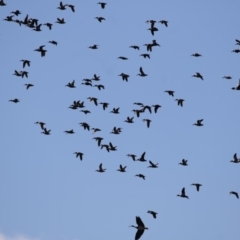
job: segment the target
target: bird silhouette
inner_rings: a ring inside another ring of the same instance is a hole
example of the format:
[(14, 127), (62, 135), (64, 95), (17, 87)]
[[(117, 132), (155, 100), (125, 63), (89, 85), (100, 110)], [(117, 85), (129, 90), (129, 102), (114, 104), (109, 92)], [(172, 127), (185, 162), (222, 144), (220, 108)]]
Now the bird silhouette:
[(202, 121), (205, 119), (200, 119), (198, 120), (197, 121), (197, 122), (192, 125), (199, 126), (203, 126)]
[(186, 100), (182, 99), (175, 99), (175, 101), (177, 101), (178, 106), (179, 106), (183, 107), (183, 102)]
[(20, 100), (16, 98), (14, 99), (8, 100), (14, 103), (16, 103), (20, 102)]
[(202, 185), (198, 183), (194, 183), (190, 185), (196, 186), (196, 190), (199, 191), (201, 186), (202, 186)]
[(150, 213), (153, 217), (154, 218), (156, 219), (157, 215), (157, 213), (153, 211), (149, 211), (146, 213)]
[(151, 160), (150, 162), (149, 160), (150, 166), (147, 167), (150, 168), (158, 168), (158, 165), (157, 167), (158, 163), (154, 164)]
[(53, 40), (48, 42), (50, 43), (57, 46), (58, 43), (55, 41)]
[(27, 90), (31, 87), (35, 86), (32, 84), (23, 84), (25, 85)]
[(31, 61), (27, 60), (21, 59), (23, 60), (19, 60), (23, 62), (23, 68), (25, 68), (26, 64), (29, 68), (30, 66), (30, 62)]
[(233, 191), (232, 191), (229, 193), (235, 195), (238, 200), (239, 198), (239, 196), (237, 192)]
[(119, 169), (117, 169), (117, 171), (122, 172), (126, 172), (126, 167), (128, 166), (123, 167), (120, 163)]
[(121, 76), (123, 81), (126, 80), (124, 81), (128, 82), (129, 75), (122, 73), (118, 76)]
[(163, 20), (158, 21), (162, 24), (164, 24), (167, 28), (168, 26), (168, 21), (164, 20)]
[(99, 169), (95, 171), (100, 172), (101, 172), (101, 173), (106, 171), (107, 170), (102, 168), (102, 162), (99, 166)]
[(145, 74), (141, 66), (139, 70), (140, 72), (138, 75), (142, 77), (144, 77), (148, 75), (146, 74)]
[(199, 72), (195, 72), (197, 73), (191, 77), (194, 77), (199, 78), (203, 80), (204, 80), (202, 76)]
[(83, 155), (85, 155), (81, 152), (74, 152), (74, 153), (76, 156), (77, 159), (79, 156), (80, 160), (83, 160)]
[(95, 17), (95, 19), (96, 19), (100, 22), (104, 21), (102, 20), (107, 20), (105, 18), (101, 17)]
[(137, 156), (134, 154), (127, 154), (127, 156), (132, 158), (133, 161), (135, 161)]
[(149, 129), (151, 121), (150, 119), (149, 119), (144, 119), (141, 121), (146, 122), (147, 122), (147, 126)]
[(140, 238), (143, 234), (146, 228), (147, 229), (148, 229), (144, 224), (139, 216), (136, 216), (136, 220), (137, 226), (132, 225), (129, 227), (133, 227), (137, 229), (136, 235), (135, 236), (135, 240), (141, 239)]
[(188, 160), (182, 159), (182, 162), (178, 163), (183, 166), (188, 166), (187, 161), (188, 163)]
[(167, 92), (170, 96), (174, 97), (174, 91), (170, 90), (167, 90), (163, 92)]
[(101, 8), (104, 9), (107, 4), (108, 3), (102, 2), (98, 2), (99, 5), (100, 3)]
[(198, 57), (201, 57), (202, 55), (198, 53), (195, 53), (190, 56)]
[(145, 176), (142, 174), (136, 174), (138, 175), (134, 175), (136, 176), (143, 179), (144, 180), (145, 180)]
[(189, 199), (189, 198), (185, 193), (185, 188), (183, 188), (180, 195), (176, 195), (180, 197)]

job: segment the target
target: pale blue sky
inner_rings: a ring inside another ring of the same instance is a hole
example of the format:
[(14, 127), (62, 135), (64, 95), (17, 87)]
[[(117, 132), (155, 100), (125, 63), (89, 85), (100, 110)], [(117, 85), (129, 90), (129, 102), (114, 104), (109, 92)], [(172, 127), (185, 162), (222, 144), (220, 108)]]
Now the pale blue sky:
[[(136, 230), (128, 226), (135, 224), (135, 217), (139, 215), (148, 228), (140, 240), (160, 239), (171, 240), (239, 240), (240, 201), (234, 195), (229, 195), (230, 191), (240, 192), (240, 165), (229, 162), (236, 152), (240, 158), (239, 113), (240, 91), (233, 91), (240, 77), (240, 55), (230, 51), (240, 48), (235, 43), (235, 39), (240, 39), (239, 26), (240, 1), (178, 1), (136, 0), (108, 1), (105, 10), (95, 1), (74, 1), (62, 3), (75, 5), (75, 14), (69, 8), (64, 11), (57, 9), (60, 1), (5, 0), (7, 6), (0, 7), (1, 18), (11, 15), (11, 11), (20, 10), (21, 14), (13, 19), (23, 20), (27, 14), (43, 23), (49, 22), (54, 24), (51, 31), (44, 25), (39, 33), (13, 22), (0, 21), (1, 110), (0, 221), (0, 240), (111, 240), (134, 239)], [(131, 110), (140, 108), (133, 102), (141, 102), (147, 105), (161, 104), (157, 114), (145, 112), (138, 119)], [(147, 159), (159, 164), (159, 168), (150, 170), (148, 162), (134, 162), (125, 155), (132, 153), (139, 157), (145, 150)], [(95, 73), (101, 77), (101, 81), (92, 83), (105, 85), (105, 91), (82, 85), (82, 78), (92, 78)], [(100, 149), (92, 138), (96, 136), (104, 137), (102, 144), (112, 142), (118, 151), (108, 153), (105, 149)], [(87, 115), (68, 108), (74, 100), (84, 101), (86, 108), (92, 112)], [(23, 71), (21, 59), (31, 60), (31, 66), (24, 69), (30, 73), (28, 79), (14, 76), (14, 70)], [(147, 52), (144, 44), (151, 43), (154, 38), (162, 47), (154, 47), (149, 60), (138, 55)], [(86, 122), (103, 131), (93, 134), (80, 127), (79, 122)], [(110, 102), (109, 107), (105, 110), (89, 101), (87, 97), (96, 97), (101, 102)], [(157, 31), (152, 37), (146, 20), (156, 20)], [(43, 121), (51, 132), (51, 136), (45, 136), (36, 121)], [(45, 58), (33, 50), (44, 44), (47, 51)], [(120, 135), (109, 134), (114, 126), (123, 128)], [(176, 197), (184, 186), (189, 199)], [(118, 75), (123, 72), (130, 75), (128, 82), (123, 81)], [(84, 152), (83, 161), (75, 158), (75, 151)], [(185, 99), (183, 108), (177, 106), (176, 97)], [(141, 65), (148, 76), (144, 77), (137, 76)], [(203, 119), (204, 127), (193, 126), (197, 119)], [(120, 164), (127, 166), (125, 173), (116, 172)], [(144, 117), (153, 120), (149, 129), (143, 121)], [(105, 173), (96, 172), (100, 163), (107, 169)], [(135, 116), (133, 125), (124, 122), (127, 117)], [(75, 79), (75, 90), (64, 86)], [(178, 164), (184, 157), (190, 166), (185, 167)], [(148, 213), (148, 209), (158, 212), (156, 220)], [(190, 77), (199, 71), (205, 80)], [(198, 193), (192, 183), (202, 183), (202, 187)], [(56, 23), (57, 17), (65, 19), (66, 24), (60, 25)], [(108, 113), (114, 108), (120, 107), (120, 114)], [(174, 98), (168, 95), (164, 90), (175, 90)], [(168, 20), (168, 28), (157, 22), (161, 20)], [(75, 134), (67, 135), (63, 132), (74, 128)], [(195, 51), (203, 55), (198, 58), (190, 57)], [(146, 180), (133, 176), (140, 173), (146, 175)], [(94, 18), (102, 16), (107, 20), (100, 23)], [(7, 101), (15, 98), (21, 99), (17, 104)], [(100, 49), (94, 50), (87, 47), (98, 44)], [(141, 46), (139, 51), (128, 47), (132, 45)], [(25, 83), (35, 84), (26, 91)], [(119, 60), (119, 56), (129, 57), (127, 61)], [(57, 46), (50, 44), (50, 40), (58, 41)], [(232, 76), (231, 80), (222, 79), (226, 75)]]

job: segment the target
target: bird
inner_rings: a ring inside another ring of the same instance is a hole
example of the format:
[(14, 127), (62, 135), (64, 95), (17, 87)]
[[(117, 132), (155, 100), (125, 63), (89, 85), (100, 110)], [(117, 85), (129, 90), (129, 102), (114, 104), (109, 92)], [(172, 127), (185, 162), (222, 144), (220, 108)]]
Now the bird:
[(70, 4), (67, 4), (68, 7), (71, 8), (72, 12), (75, 12), (75, 6)]
[(154, 28), (154, 26), (156, 22), (155, 20), (147, 20), (146, 23), (150, 23), (151, 24), (151, 28)]
[(169, 95), (174, 97), (174, 91), (170, 90), (167, 90), (163, 92), (167, 92)]
[(66, 6), (67, 8), (68, 4), (63, 4), (61, 0), (59, 7), (57, 7), (57, 9), (64, 10), (66, 10)]
[(149, 58), (150, 60), (150, 54), (142, 54), (139, 56), (143, 56), (145, 58)]
[(20, 71), (19, 73), (16, 69), (13, 75), (17, 75), (15, 76), (21, 77), (22, 76), (22, 72)]
[(236, 198), (240, 199), (239, 198), (239, 196), (237, 192), (233, 191), (231, 191), (230, 194), (232, 194), (236, 196)]
[(201, 57), (202, 55), (198, 53), (195, 53), (190, 56), (198, 57)]
[(21, 59), (23, 60), (19, 60), (23, 62), (23, 68), (25, 68), (26, 64), (29, 68), (30, 66), (30, 62), (31, 61), (27, 60)]
[(130, 118), (131, 117), (127, 117), (127, 118), (124, 122), (130, 123), (134, 123), (133, 120), (134, 117)]
[(48, 42), (50, 43), (57, 46), (58, 43), (55, 41), (53, 40)]
[(187, 161), (188, 163), (188, 160), (182, 159), (182, 163), (181, 161), (179, 164), (184, 166), (188, 166)]
[(142, 174), (138, 174), (134, 176), (137, 176), (143, 179), (144, 180), (145, 180), (145, 176)]
[(139, 159), (136, 160), (139, 161), (143, 162), (147, 161), (145, 158), (145, 156), (146, 152), (144, 152)]
[(85, 131), (87, 129), (89, 132), (90, 128), (89, 124), (85, 123), (86, 122), (82, 122), (78, 124), (80, 124), (80, 126), (81, 124)]
[(233, 78), (230, 76), (223, 76), (225, 77), (221, 77), (226, 79), (229, 80)]
[(35, 86), (32, 84), (24, 84), (24, 86), (26, 86), (27, 91), (29, 88)]
[(112, 151), (116, 151), (117, 149), (116, 150), (117, 146), (113, 146), (111, 142), (109, 142), (109, 150)]
[(148, 75), (146, 74), (145, 74), (141, 66), (139, 70), (141, 72), (138, 74), (136, 74), (142, 77), (144, 77)]
[(21, 102), (20, 101), (20, 100), (16, 98), (14, 99), (8, 100), (15, 103)]
[(197, 72), (196, 73), (196, 74), (191, 77), (194, 77), (199, 78), (203, 80), (204, 80), (201, 74)]
[(38, 25), (31, 30), (38, 31), (36, 32), (43, 31), (41, 29), (41, 25), (43, 24), (40, 24)]
[(159, 46), (160, 48), (160, 44), (158, 44), (156, 40), (152, 40), (152, 45), (151, 43), (152, 47), (156, 46)]
[(233, 156), (233, 160), (229, 161), (235, 163), (240, 163), (240, 157), (238, 160), (237, 155), (237, 154), (236, 152)]
[(152, 47), (153, 47), (152, 43), (148, 44), (144, 44), (143, 46), (146, 46), (147, 50), (148, 51), (152, 52)]
[(41, 57), (44, 57), (46, 54), (47, 50), (46, 50), (42, 48), (46, 46), (44, 45), (41, 46), (37, 49), (33, 50), (36, 51), (41, 52)]
[(117, 58), (123, 60), (128, 60), (128, 58), (121, 56)]
[(154, 112), (157, 113), (158, 108), (162, 107), (161, 106), (157, 104), (156, 105), (152, 105), (153, 108), (154, 106)]
[(3, 20), (8, 21), (9, 21), (9, 22), (14, 20), (12, 18), (15, 16), (13, 15), (9, 16), (8, 16)]
[(202, 186), (202, 185), (198, 183), (194, 183), (190, 185), (196, 186), (196, 190), (199, 191), (201, 186)]
[(101, 150), (104, 146), (108, 153), (110, 151), (109, 146), (108, 144), (101, 144)]
[(112, 112), (111, 110), (110, 113), (119, 114), (119, 109), (121, 108), (113, 108)]
[(44, 128), (45, 124), (44, 122), (35, 122), (35, 124), (39, 124), (42, 130), (44, 130), (45, 126)]
[(240, 80), (239, 78), (239, 82), (237, 86), (236, 87), (232, 87), (232, 90), (240, 90)]
[(99, 103), (103, 106), (103, 110), (104, 110), (108, 107), (109, 103), (103, 102)]
[(99, 5), (100, 3), (101, 8), (104, 9), (107, 4), (108, 3), (102, 2), (98, 2)]
[(117, 169), (117, 171), (122, 172), (126, 172), (126, 167), (128, 166), (123, 167), (120, 163), (119, 169)]
[(196, 120), (198, 121), (192, 125), (200, 126), (203, 126), (202, 121), (205, 119), (198, 119), (200, 120)]
[(93, 101), (96, 106), (98, 105), (97, 99), (98, 101), (98, 99), (94, 97), (90, 97), (86, 98), (89, 99), (91, 103)]
[(142, 105), (142, 110), (144, 113), (147, 108), (149, 112), (151, 114), (152, 113), (151, 108), (151, 106), (146, 105)]
[(153, 211), (150, 211), (146, 212), (152, 214), (153, 218), (155, 218), (156, 220), (157, 213)]
[(122, 73), (118, 76), (121, 76), (123, 81), (126, 80), (124, 81), (128, 82), (129, 75)]
[(100, 80), (100, 76), (97, 76), (95, 73), (93, 77), (91, 80), (99, 81)]
[(240, 45), (240, 40), (236, 39), (235, 38), (236, 44), (234, 45)]
[(64, 85), (70, 88), (75, 88), (75, 80), (71, 81), (73, 82), (70, 82), (66, 85)]
[(236, 49), (232, 50), (232, 52), (239, 53), (240, 51), (240, 49)]
[(41, 132), (42, 133), (46, 135), (50, 135), (51, 130), (47, 130), (46, 128), (42, 129), (45, 131)]
[(105, 89), (104, 85), (100, 85), (102, 84), (98, 85), (94, 85), (95, 88), (96, 86), (99, 90), (104, 89)]
[(164, 24), (167, 28), (168, 26), (168, 21), (164, 20), (163, 20), (158, 21), (162, 24)]
[(100, 172), (105, 172), (107, 170), (102, 168), (102, 162), (99, 166), (99, 169), (95, 171)]
[(85, 114), (92, 113), (88, 110), (82, 110), (79, 112), (83, 112)]
[(98, 45), (92, 45), (94, 46), (89, 46), (89, 48), (94, 49), (98, 49)]
[(133, 161), (135, 161), (137, 156), (134, 154), (127, 154), (127, 156), (132, 158)]
[(140, 50), (139, 46), (133, 45), (128, 48), (132, 48), (136, 50)]
[(66, 134), (74, 134), (75, 133), (73, 129), (64, 131)]
[(186, 101), (183, 99), (175, 99), (175, 101), (177, 101), (178, 106), (184, 107), (183, 106), (183, 101)]
[(120, 134), (121, 130), (121, 128), (114, 127), (111, 133), (114, 134)]
[(93, 132), (93, 134), (99, 131), (101, 131), (101, 129), (97, 128), (92, 128)]
[(149, 160), (150, 166), (147, 167), (150, 168), (158, 168), (158, 165), (157, 167), (158, 163), (154, 164), (151, 160), (150, 162)]
[(26, 71), (21, 71), (21, 73), (22, 79), (25, 75), (28, 79), (28, 72)]
[(14, 14), (17, 16), (22, 13), (18, 10), (10, 12)]
[(83, 155), (85, 155), (81, 152), (74, 152), (75, 156), (76, 154), (76, 158), (79, 157), (81, 161), (82, 159), (83, 161)]
[(42, 24), (48, 27), (50, 31), (52, 29), (52, 25), (54, 24), (48, 23), (44, 23), (46, 24)]
[(4, 3), (4, 0), (3, 0), (0, 1), (0, 6), (6, 6), (8, 4)]
[(140, 238), (143, 234), (145, 229), (148, 229), (144, 224), (139, 216), (136, 216), (136, 220), (137, 226), (132, 225), (129, 227), (133, 227), (137, 229), (137, 231), (135, 236), (135, 240), (141, 239)]
[(147, 126), (149, 129), (151, 121), (150, 119), (149, 119), (144, 119), (141, 121), (146, 122), (147, 122)]
[(157, 29), (159, 28), (153, 27), (152, 27), (147, 30), (150, 30), (151, 34), (154, 35), (154, 32), (159, 30)]
[(60, 18), (57, 18), (57, 22), (55, 23), (63, 24), (67, 23), (65, 22), (63, 17), (61, 20)]
[(95, 19), (96, 19), (100, 22), (104, 21), (102, 20), (107, 20), (105, 18), (101, 17), (95, 17)]
[(185, 188), (183, 188), (180, 195), (176, 195), (183, 198), (188, 198), (189, 200), (189, 198), (185, 193)]
[(99, 148), (101, 145), (101, 141), (104, 139), (100, 137), (94, 137), (93, 139), (97, 141), (98, 143)]

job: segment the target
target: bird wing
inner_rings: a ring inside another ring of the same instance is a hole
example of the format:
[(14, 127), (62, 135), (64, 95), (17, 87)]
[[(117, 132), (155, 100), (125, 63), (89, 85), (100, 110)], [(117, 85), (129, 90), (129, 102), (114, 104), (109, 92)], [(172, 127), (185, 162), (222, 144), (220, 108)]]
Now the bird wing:
[(237, 153), (235, 153), (233, 157), (234, 159), (234, 161), (238, 161), (237, 157)]
[(99, 169), (102, 170), (102, 162), (99, 166)]
[(144, 159), (146, 152), (144, 152), (141, 156), (141, 158), (143, 158)]
[(144, 74), (142, 67), (140, 67), (140, 73), (143, 74)]
[(144, 232), (144, 230), (139, 230), (136, 232), (135, 239), (136, 240), (140, 239), (140, 238)]
[(150, 160), (149, 162), (153, 167), (154, 165)]
[(182, 195), (185, 195), (185, 188), (183, 188), (182, 191)]
[(109, 145), (112, 149), (113, 147), (113, 146), (111, 142), (109, 142)]
[(137, 216), (136, 218), (136, 222), (138, 226), (143, 226), (144, 228), (144, 224), (141, 219), (141, 218)]

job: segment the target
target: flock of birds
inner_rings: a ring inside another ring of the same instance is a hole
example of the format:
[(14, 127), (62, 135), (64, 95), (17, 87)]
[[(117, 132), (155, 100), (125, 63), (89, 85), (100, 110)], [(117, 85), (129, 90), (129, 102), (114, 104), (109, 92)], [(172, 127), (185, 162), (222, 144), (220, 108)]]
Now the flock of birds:
[[(52, 30), (54, 24), (50, 23), (39, 24), (38, 19), (31, 18), (27, 15), (23, 20), (13, 19), (22, 13), (18, 9), (10, 13), (14, 15), (7, 16), (4, 20), (8, 22), (14, 22), (21, 26), (23, 25), (30, 28), (34, 31), (40, 32), (42, 26), (46, 26), (50, 30)], [(156, 115), (160, 107), (161, 109), (161, 105), (157, 104), (151, 106), (138, 102), (133, 103), (141, 108), (137, 109), (133, 109), (132, 111), (138, 119), (146, 110), (151, 114), (153, 111)], [(92, 78), (87, 78), (82, 80), (82, 85), (93, 87), (97, 87), (100, 91), (105, 89), (105, 86), (101, 84), (94, 84), (94, 82), (99, 82), (101, 77), (94, 74)], [(101, 149), (106, 149), (107, 152), (113, 151), (117, 151), (117, 146), (114, 146), (112, 142), (102, 144), (103, 138), (101, 137), (94, 137), (93, 139)], [(133, 227), (137, 229), (135, 240), (139, 239), (147, 228), (139, 216), (136, 216), (136, 220), (137, 226), (132, 225), (129, 227)], [(81, 109), (80, 111), (87, 115), (91, 113), (91, 111), (85, 109), (84, 101), (76, 100), (68, 107), (73, 110)], [(97, 106), (102, 105), (103, 110), (107, 110), (109, 103), (105, 102), (99, 102), (97, 97), (88, 97), (87, 99)], [(92, 130), (93, 134), (97, 132), (101, 132), (101, 129), (92, 127), (86, 122), (79, 122), (80, 126), (85, 130), (89, 131)], [(41, 133), (45, 135), (51, 135), (51, 129), (46, 128), (46, 123), (39, 121), (34, 123), (39, 125), (42, 131)], [(126, 154), (134, 161), (147, 162), (146, 157), (145, 159), (146, 152), (143, 152), (139, 158), (134, 154)], [(62, 10), (70, 9), (74, 14), (75, 10), (75, 6), (71, 4), (64, 4), (61, 1), (57, 9)], [(150, 26), (149, 30), (153, 36), (158, 29), (155, 25), (157, 21), (153, 20), (147, 20), (146, 23), (151, 25)], [(13, 75), (23, 78), (28, 78), (29, 73), (25, 70), (20, 70), (22, 71), (15, 70)], [(160, 46), (155, 39), (151, 43), (145, 44), (147, 52), (153, 52), (153, 47)], [(42, 45), (33, 51), (40, 52), (41, 57), (45, 57), (47, 52), (44, 45)], [(23, 69), (25, 69), (31, 65), (31, 60), (21, 59)], [(110, 134), (121, 134), (122, 128), (114, 126)], [(140, 67), (137, 76), (146, 77), (149, 75), (143, 70), (143, 67)], [(125, 73), (118, 74), (122, 79), (124, 81), (128, 82), (130, 75)], [(103, 174), (106, 170), (101, 162), (96, 171)], [(183, 187), (180, 194), (176, 196), (189, 199), (185, 192), (185, 188)], [(80, 152), (74, 152), (73, 154), (82, 161), (83, 159), (84, 153)], [(236, 163), (240, 163), (240, 158), (237, 157), (237, 153), (235, 153), (232, 160), (229, 162)], [(120, 114), (120, 107), (115, 107), (109, 112), (113, 114)], [(199, 119), (192, 125), (202, 127), (204, 119)], [(127, 167), (120, 164), (119, 168), (116, 170), (122, 173), (126, 172)], [(130, 124), (134, 123), (134, 117), (127, 116), (125, 122)], [(66, 87), (71, 88), (76, 88), (75, 81), (75, 80), (66, 84)], [(153, 163), (150, 159), (148, 168), (158, 168), (158, 163)], [(183, 107), (184, 99), (177, 98), (176, 100), (178, 106)], [(145, 118), (141, 120), (146, 123), (148, 129), (151, 124), (151, 119)], [(59, 24), (64, 24), (66, 23), (64, 18), (57, 18), (56, 23)], [(188, 166), (188, 160), (184, 159), (178, 164), (184, 166)], [(197, 191), (200, 191), (201, 183), (194, 183), (191, 185), (195, 186)], [(198, 72), (191, 77), (195, 77), (204, 80), (203, 76)], [(174, 97), (174, 90), (166, 90), (165, 92), (170, 96)], [(157, 216), (157, 212), (150, 210), (147, 213), (151, 214), (155, 219)], [(25, 86), (27, 90), (35, 86), (31, 83), (26, 83)], [(166, 27), (168, 27), (168, 21), (164, 20), (158, 21)], [(150, 53), (145, 53), (139, 56), (150, 59)], [(67, 134), (75, 134), (74, 129), (63, 131)], [(100, 7), (105, 10), (107, 3), (99, 2)], [(135, 50), (139, 50), (141, 48), (135, 44), (129, 47)], [(21, 102), (17, 97), (8, 101), (15, 103)], [(103, 17), (95, 17), (101, 23), (107, 20)], [(88, 47), (94, 50), (98, 49), (98, 45), (96, 44)], [(240, 90), (240, 79), (237, 86), (232, 88), (234, 90)], [(52, 40), (48, 42), (56, 46), (58, 45), (57, 41)], [(190, 56), (197, 57), (202, 57), (200, 53), (195, 53)], [(134, 175), (145, 180), (145, 175), (141, 174)], [(232, 194), (239, 198), (238, 192), (232, 191), (229, 193)], [(0, 6), (6, 6), (6, 3), (2, 0), (0, 0)], [(124, 60), (128, 60), (128, 58), (120, 55), (119, 59)], [(240, 49), (235, 49), (231, 52), (239, 53)], [(236, 45), (240, 45), (240, 40), (236, 39)], [(224, 76), (225, 79), (231, 79), (231, 76)]]

